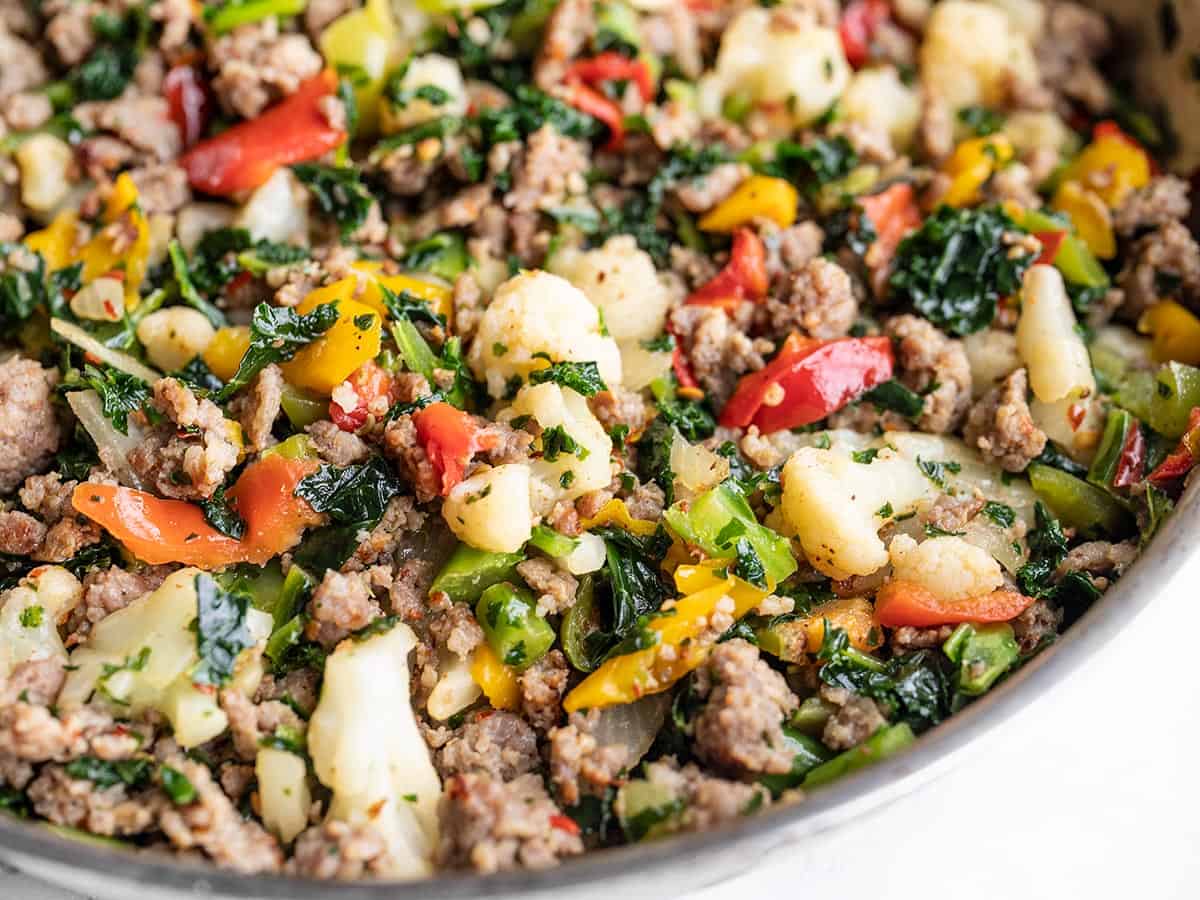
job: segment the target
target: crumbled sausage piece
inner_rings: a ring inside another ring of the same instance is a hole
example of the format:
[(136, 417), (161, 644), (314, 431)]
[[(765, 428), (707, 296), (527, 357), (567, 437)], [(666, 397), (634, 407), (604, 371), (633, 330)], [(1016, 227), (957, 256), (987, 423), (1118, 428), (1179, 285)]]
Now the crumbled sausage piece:
[(310, 618), (305, 630), (306, 637), (328, 647), (334, 646), (352, 632), (365, 627), (382, 613), (373, 596), (367, 577), (362, 573), (344, 574), (327, 569), (322, 581), (314, 591), (308, 607)]
[(1031, 653), (1056, 636), (1063, 620), (1064, 615), (1063, 610), (1043, 600), (1037, 600), (1019, 615), (1010, 621), (1019, 650), (1023, 654)]
[(305, 430), (314, 443), (314, 448), (324, 461), (336, 466), (347, 466), (365, 461), (370, 456), (370, 449), (364, 441), (352, 432), (343, 431), (331, 421), (323, 419), (308, 426)]
[(692, 763), (680, 767), (674, 758), (669, 756), (645, 765), (645, 777), (652, 783), (667, 788), (683, 805), (677, 820), (671, 824), (678, 831), (702, 831), (739, 818), (753, 810), (770, 804), (770, 794), (762, 785), (745, 783), (711, 776)]
[(43, 544), (47, 529), (44, 524), (27, 513), (14, 510), (0, 512), (0, 553), (17, 556), (28, 556)]
[(286, 704), (276, 700), (268, 700), (256, 704), (238, 690), (223, 690), (220, 695), (220, 706), (229, 719), (229, 728), (235, 751), (240, 759), (253, 762), (257, 754), (261, 738), (274, 733), (277, 727), (284, 726), (298, 732), (303, 732), (306, 726), (303, 720)]
[(302, 81), (317, 74), (323, 65), (322, 60), (305, 34), (281, 33), (277, 17), (269, 16), (261, 21), (241, 26), (216, 40), (210, 48), (209, 64), (218, 71), (211, 86), (226, 111), (248, 119), (256, 117), (272, 102), (295, 91)]
[(1089, 541), (1072, 548), (1056, 569), (1055, 578), (1060, 579), (1071, 572), (1083, 572), (1093, 575), (1121, 574), (1131, 564), (1138, 554), (1138, 546), (1133, 540), (1116, 543), (1105, 541)]
[(940, 647), (953, 634), (954, 626), (945, 625), (926, 628), (918, 628), (911, 626), (901, 626), (892, 632), (889, 642), (894, 654), (898, 655), (912, 651)]
[(764, 306), (772, 333), (782, 337), (794, 330), (821, 341), (845, 336), (849, 331), (857, 315), (858, 307), (850, 277), (842, 267), (821, 257), (816, 257), (791, 274), (788, 280), (786, 295), (769, 296)]
[(247, 390), (230, 404), (231, 410), (239, 418), (249, 450), (260, 452), (276, 442), (271, 433), (275, 421), (280, 413), (284, 382), (282, 371), (277, 365), (272, 364), (260, 371)]
[(160, 571), (151, 570), (141, 573), (135, 573), (113, 565), (107, 569), (95, 569), (83, 577), (83, 599), (72, 612), (65, 629), (75, 643), (82, 641), (94, 625), (110, 614), (124, 608), (131, 602), (155, 589), (164, 579)]
[(517, 571), (530, 587), (540, 594), (537, 599), (537, 613), (542, 616), (560, 614), (564, 612), (574, 605), (579, 584), (574, 576), (558, 567), (548, 559), (537, 557), (525, 560), (517, 565)]
[(469, 605), (462, 603), (449, 603), (435, 612), (429, 619), (429, 634), (439, 646), (463, 659), (467, 659), (484, 638), (484, 634)]
[(36, 813), (55, 824), (106, 836), (124, 836), (142, 833), (150, 829), (154, 822), (154, 808), (146, 797), (130, 797), (124, 784), (101, 787), (89, 780), (72, 778), (61, 765), (47, 765), (28, 787), (28, 795)]
[(546, 792), (539, 775), (527, 774), (505, 783), (483, 773), (464, 773), (447, 779), (439, 806), (441, 834), (436, 854), (438, 864), (453, 868), (470, 867), (483, 873), (522, 868), (539, 869), (556, 865), (562, 857), (580, 854), (584, 848), (576, 827), (563, 816)]
[(417, 509), (411, 496), (398, 495), (390, 500), (379, 523), (362, 538), (352, 557), (343, 567), (343, 571), (354, 571), (378, 565), (390, 565), (394, 560), (406, 537), (422, 528), (426, 520), (426, 514)]
[(551, 125), (546, 124), (530, 135), (517, 167), (512, 188), (504, 197), (504, 208), (520, 213), (528, 213), (550, 206), (559, 205), (566, 194), (581, 193), (586, 187), (583, 175), (591, 164), (586, 146), (580, 142), (562, 135)]
[(600, 423), (606, 430), (611, 432), (613, 428), (622, 425), (628, 428), (629, 434), (634, 435), (640, 433), (648, 423), (651, 417), (651, 413), (640, 392), (630, 391), (615, 385), (608, 390), (599, 392), (588, 399), (589, 407)]
[(1172, 173), (1153, 177), (1149, 184), (1130, 193), (1114, 213), (1113, 222), (1115, 229), (1121, 234), (1130, 236), (1143, 229), (1162, 226), (1173, 220), (1186, 220), (1191, 210), (1188, 182)]
[(1020, 472), (1045, 449), (1047, 436), (1034, 422), (1027, 403), (1027, 372), (1022, 368), (1009, 374), (1000, 385), (992, 389), (972, 407), (964, 431), (964, 439), (967, 444), (983, 453), (985, 459), (993, 460), (1006, 470), (1012, 472)]
[(552, 650), (524, 671), (519, 677), (521, 714), (539, 731), (544, 733), (557, 724), (562, 715), (561, 699), (566, 690), (570, 670), (562, 651)]
[(707, 701), (694, 723), (696, 753), (716, 768), (734, 773), (786, 773), (791, 769), (793, 754), (786, 747), (782, 726), (784, 717), (798, 706), (798, 701), (781, 675), (760, 658), (758, 648), (744, 640), (734, 639), (717, 645), (695, 674), (696, 693)]
[(387, 456), (397, 462), (402, 473), (411, 482), (418, 502), (425, 503), (438, 496), (441, 490), (441, 479), (417, 437), (415, 426), (410, 415), (400, 415), (386, 426), (384, 434), (384, 450)]
[(1200, 307), (1200, 247), (1185, 225), (1172, 220), (1136, 241), (1130, 250), (1129, 257), (1117, 278), (1117, 284), (1124, 292), (1124, 304), (1119, 312), (1126, 318), (1135, 322), (1145, 310), (1163, 298), (1163, 282), (1172, 282), (1178, 285), (1178, 299), (1195, 309)]
[(444, 779), (456, 774), (467, 773), (482, 773), (501, 781), (510, 781), (524, 774), (535, 771), (540, 765), (536, 734), (522, 718), (507, 711), (487, 711), (477, 715), (455, 732), (436, 754), (437, 769)]
[(753, 340), (719, 307), (694, 305), (680, 307), (671, 314), (672, 325), (681, 339), (693, 373), (707, 392), (712, 403), (719, 409), (732, 394), (740, 376), (747, 372), (760, 369), (765, 365), (761, 345)]
[(602, 796), (608, 788), (620, 783), (620, 776), (628, 761), (629, 749), (623, 744), (600, 745), (593, 733), (599, 721), (599, 710), (592, 710), (585, 714), (575, 713), (570, 716), (567, 725), (549, 731), (549, 758), (550, 778), (562, 803), (569, 807), (577, 805), (584, 795)]
[(62, 428), (56, 417), (50, 397), (59, 377), (56, 370), (43, 368), (34, 361), (20, 356), (13, 356), (0, 364), (0, 494), (12, 493), (28, 476), (47, 468), (62, 439)]
[(822, 741), (830, 748), (838, 751), (847, 750), (859, 745), (886, 724), (887, 720), (873, 700), (852, 693), (844, 689), (824, 685), (820, 691), (821, 698), (838, 708), (826, 722), (822, 734)]
[(956, 428), (965, 414), (971, 398), (971, 376), (970, 365), (961, 341), (950, 338), (926, 320), (906, 314), (893, 317), (885, 323), (884, 330), (896, 343), (896, 354), (899, 378), (908, 388), (924, 395), (923, 411), (916, 424), (919, 430), (932, 433), (948, 433)]
[(690, 212), (697, 214), (707, 212), (728, 197), (751, 173), (749, 166), (744, 163), (730, 162), (717, 165), (707, 173), (682, 181), (673, 188), (673, 192), (681, 204)]
[(978, 491), (970, 495), (961, 495), (941, 494), (921, 516), (923, 522), (944, 532), (958, 532), (983, 509), (986, 501)]
[(566, 73), (568, 63), (583, 51), (596, 28), (595, 13), (592, 0), (565, 0), (556, 5), (548, 19), (542, 34), (539, 54), (534, 67), (534, 82), (541, 90), (550, 91), (561, 83)]
[(385, 874), (391, 866), (387, 844), (379, 830), (369, 822), (351, 824), (342, 820), (331, 819), (307, 829), (297, 836), (292, 855), (285, 868), (291, 874), (315, 879), (351, 881)]

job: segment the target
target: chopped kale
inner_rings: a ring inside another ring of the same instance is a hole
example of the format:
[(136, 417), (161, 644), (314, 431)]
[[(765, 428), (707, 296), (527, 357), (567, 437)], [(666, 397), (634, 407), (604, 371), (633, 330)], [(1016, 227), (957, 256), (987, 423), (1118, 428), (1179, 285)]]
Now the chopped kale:
[(246, 385), (267, 365), (291, 360), (299, 350), (325, 333), (338, 319), (337, 306), (331, 303), (321, 304), (307, 314), (299, 314), (294, 309), (261, 303), (255, 308), (251, 321), (249, 347), (241, 360), (233, 377), (217, 395), (222, 400), (227, 399)]
[(605, 568), (612, 588), (611, 632), (618, 641), (626, 639), (634, 630), (640, 617), (658, 610), (662, 604), (672, 593), (662, 580), (660, 564), (671, 541), (662, 527), (649, 536), (636, 536), (620, 528), (604, 527), (593, 531), (605, 540), (607, 554)]
[(214, 493), (211, 498), (199, 502), (206, 522), (219, 532), (234, 539), (240, 539), (245, 533), (246, 524), (236, 510), (231, 507), (227, 499), (224, 486), (220, 486)]
[(222, 686), (231, 679), (237, 657), (244, 650), (255, 644), (246, 622), (249, 600), (245, 593), (226, 591), (208, 574), (200, 574), (195, 577), (195, 588), (197, 596), (196, 644), (199, 661), (191, 674), (194, 683)]
[(89, 364), (84, 367), (82, 380), (99, 395), (102, 413), (112, 422), (115, 429), (122, 434), (128, 434), (128, 415), (143, 408), (150, 398), (150, 388), (141, 379), (110, 366), (98, 368)]
[(957, 119), (977, 136), (984, 137), (998, 132), (1004, 127), (1004, 116), (1000, 113), (982, 106), (968, 106), (959, 110)]
[(454, 281), (467, 267), (469, 259), (462, 236), (452, 232), (441, 232), (411, 246), (404, 258), (403, 264), (406, 269), (429, 272), (450, 282)]
[[(607, 390), (607, 386), (601, 377), (596, 363), (591, 361), (583, 362), (574, 362), (563, 361), (555, 362), (530, 374), (529, 379), (532, 384), (554, 383), (573, 390), (587, 398), (599, 392)], [(548, 354), (540, 353), (534, 357), (550, 360)]]
[(174, 805), (187, 805), (197, 800), (197, 792), (191, 781), (181, 772), (176, 769), (166, 765), (161, 765), (159, 772), (161, 786)]
[(1017, 581), (1022, 593), (1028, 596), (1047, 600), (1063, 608), (1068, 622), (1076, 620), (1100, 595), (1100, 591), (1085, 572), (1071, 572), (1056, 580), (1055, 571), (1068, 552), (1068, 541), (1059, 522), (1039, 500), (1035, 508), (1035, 528), (1028, 533), (1029, 561), (1017, 571)]
[(186, 257), (178, 240), (172, 239), (168, 245), (168, 255), (181, 299), (188, 305), (196, 309), (206, 316), (214, 327), (222, 327), (226, 322), (224, 314), (214, 305), (203, 297), (195, 285)]
[(872, 403), (879, 410), (892, 411), (914, 420), (920, 417), (924, 408), (924, 398), (897, 380), (893, 379), (876, 386), (863, 395), (862, 400)]
[[(46, 264), (40, 253), (33, 253), (34, 266), (27, 270), (9, 264), (0, 275), (0, 329), (7, 332), (30, 317), (36, 308), (48, 302), (46, 287)], [(9, 259), (24, 257), (27, 253), (20, 244), (0, 243), (0, 258)]]
[(361, 173), (357, 168), (328, 166), (312, 163), (304, 163), (291, 167), (298, 179), (306, 186), (322, 212), (334, 219), (338, 225), (341, 236), (346, 239), (365, 222), (374, 199), (362, 180)]
[(677, 395), (678, 385), (674, 375), (669, 374), (653, 381), (650, 386), (661, 418), (678, 429), (687, 440), (694, 442), (707, 438), (715, 431), (716, 425), (715, 419), (703, 401), (682, 398)]
[(822, 186), (846, 177), (858, 164), (858, 156), (847, 139), (841, 136), (830, 138), (819, 138), (804, 146), (790, 141), (782, 141), (776, 144), (775, 159), (761, 167), (765, 173), (792, 181), (811, 195)]
[(389, 289), (386, 285), (379, 285), (384, 304), (390, 316), (394, 319), (405, 319), (414, 323), (423, 323), (435, 327), (446, 327), (445, 318), (433, 310), (429, 302), (414, 295), (406, 290), (401, 290), (398, 294)]
[(81, 756), (65, 764), (65, 771), (72, 778), (91, 781), (100, 789), (111, 787), (120, 784), (132, 787), (139, 787), (148, 783), (151, 776), (151, 761), (144, 757), (135, 757), (130, 759), (110, 761), (91, 756)]
[(382, 517), (391, 499), (401, 492), (403, 486), (392, 469), (380, 457), (372, 457), (369, 462), (343, 467), (322, 465), (318, 471), (302, 479), (294, 491), (295, 495), (305, 500), (318, 512), (328, 513), (335, 523), (350, 524), (378, 519)]
[(670, 454), (675, 432), (674, 427), (661, 417), (656, 417), (644, 431), (636, 444), (637, 450), (637, 474), (643, 481), (656, 483), (663, 491), (668, 505), (673, 502), (674, 473), (671, 468)]
[(987, 501), (982, 508), (982, 513), (998, 526), (1006, 528), (1014, 524), (1016, 515), (1013, 508), (1005, 504), (993, 501)]

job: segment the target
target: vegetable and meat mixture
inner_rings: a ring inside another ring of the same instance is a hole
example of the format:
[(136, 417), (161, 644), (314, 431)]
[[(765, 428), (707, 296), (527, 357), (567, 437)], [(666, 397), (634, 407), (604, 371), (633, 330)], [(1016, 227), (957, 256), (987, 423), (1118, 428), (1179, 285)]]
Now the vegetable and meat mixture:
[(1043, 651), (1128, 567), (1167, 517), (1200, 457), (1200, 250), (1188, 227), (1188, 182), (1163, 171), (1170, 133), (1105, 76), (1114, 36), (1103, 17), (1075, 3), (1020, 0), (395, 0), (0, 0), (0, 808), (67, 834), (246, 871), (354, 880), (553, 866), (586, 851), (715, 826), (807, 794), (908, 746)]

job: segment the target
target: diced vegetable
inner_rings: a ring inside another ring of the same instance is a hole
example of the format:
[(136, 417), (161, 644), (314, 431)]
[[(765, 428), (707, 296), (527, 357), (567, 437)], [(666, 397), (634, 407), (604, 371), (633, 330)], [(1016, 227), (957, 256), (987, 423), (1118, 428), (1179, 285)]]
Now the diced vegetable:
[(334, 303), (339, 317), (322, 335), (298, 351), (293, 358), (282, 366), (287, 381), (295, 386), (327, 396), (361, 366), (378, 355), (381, 344), (382, 319), (371, 307), (350, 298), (357, 284), (355, 278), (347, 278), (311, 292), (295, 309), (299, 315), (310, 314), (325, 303)]
[(1072, 283), (1091, 288), (1106, 287), (1109, 283), (1109, 278), (1103, 267), (1081, 239), (1070, 231), (1064, 231), (1064, 223), (1040, 210), (1020, 210), (1013, 218), (1026, 230), (1039, 235), (1048, 233), (1061, 235), (1057, 249), (1049, 261), (1062, 272), (1065, 279)]
[(1035, 265), (1025, 274), (1021, 296), (1021, 312), (1016, 331), (1018, 350), (1028, 369), (1031, 389), (1039, 401), (1051, 403), (1065, 399), (1078, 399), (1090, 396), (1097, 389), (1087, 348), (1076, 328), (1075, 315), (1060, 273), (1051, 266)]
[(476, 617), (496, 655), (505, 665), (520, 670), (528, 667), (542, 657), (554, 643), (556, 635), (546, 620), (537, 614), (534, 599), (528, 591), (503, 581), (486, 588), (481, 595), (476, 608)]
[(833, 599), (817, 605), (806, 615), (769, 624), (756, 633), (761, 648), (787, 662), (801, 663), (810, 655), (818, 653), (824, 644), (826, 626), (839, 629), (845, 633), (851, 646), (859, 650), (870, 652), (882, 647), (883, 633), (871, 603), (863, 597)]
[(263, 747), (258, 751), (255, 761), (255, 772), (262, 818), (265, 826), (285, 843), (289, 843), (308, 826), (308, 816), (312, 801), (307, 779), (307, 767), (303, 758), (287, 751), (271, 747)]
[(904, 750), (915, 741), (915, 735), (907, 722), (894, 725), (885, 726), (861, 744), (810, 770), (803, 783), (804, 788), (819, 787)]
[(1063, 181), (1054, 194), (1051, 204), (1053, 208), (1067, 215), (1070, 219), (1083, 243), (1092, 254), (1101, 259), (1112, 259), (1116, 254), (1116, 240), (1111, 214), (1099, 194), (1073, 181)]
[(964, 622), (1001, 622), (1010, 620), (1021, 613), (1033, 603), (1033, 598), (1008, 590), (996, 590), (984, 595), (949, 601), (939, 597), (927, 588), (909, 581), (891, 580), (880, 589), (875, 599), (875, 614), (878, 621), (888, 627), (910, 626), (919, 628)]
[(1121, 537), (1132, 529), (1132, 520), (1128, 510), (1115, 498), (1104, 490), (1061, 470), (1035, 463), (1030, 465), (1027, 471), (1032, 486), (1039, 496), (1063, 523), (1091, 536)]
[(634, 842), (650, 839), (668, 833), (672, 830), (674, 820), (683, 809), (683, 802), (668, 785), (638, 778), (630, 780), (619, 789), (614, 805), (617, 811), (622, 830), (627, 840)]
[(757, 302), (765, 296), (769, 285), (766, 269), (766, 251), (762, 240), (750, 228), (737, 228), (733, 234), (733, 242), (729, 261), (716, 276), (690, 294), (685, 303), (721, 307), (733, 312), (743, 301)]
[(1099, 184), (1096, 193), (1107, 207), (1116, 209), (1132, 190), (1145, 186), (1150, 180), (1152, 168), (1149, 156), (1139, 144), (1110, 120), (1096, 124), (1091, 142), (1061, 171), (1060, 180), (1065, 183), (1074, 182)]
[(533, 528), (530, 540), (530, 544), (553, 558), (561, 558), (569, 556), (580, 544), (580, 540), (563, 534), (543, 525), (538, 525)]
[(471, 670), (472, 677), (479, 686), (493, 707), (504, 710), (512, 710), (518, 707), (521, 695), (519, 682), (515, 671), (502, 663), (489, 643), (485, 641), (477, 647), (472, 659)]
[(1160, 362), (1175, 361), (1192, 366), (1200, 365), (1200, 319), (1187, 309), (1173, 300), (1163, 300), (1148, 308), (1138, 321), (1138, 332), (1152, 335), (1154, 358)]
[(40, 566), (28, 574), (18, 586), (4, 593), (5, 603), (0, 608), (0, 679), (7, 679), (14, 667), (22, 663), (40, 660), (54, 660), (66, 664), (67, 654), (58, 631), (58, 624), (78, 603), (82, 596), (82, 587), (78, 579), (64, 568), (57, 566)]
[(1200, 458), (1200, 407), (1191, 410), (1188, 429), (1181, 438), (1178, 447), (1164, 459), (1148, 476), (1150, 483), (1160, 488), (1175, 490), (1181, 481), (1195, 466)]
[(697, 224), (700, 229), (713, 232), (730, 233), (741, 227), (748, 226), (757, 218), (769, 219), (782, 228), (790, 227), (796, 219), (799, 197), (796, 188), (785, 179), (760, 175), (754, 175), (742, 182), (733, 193), (701, 218)]
[(525, 559), (522, 553), (494, 553), (480, 550), (460, 542), (429, 588), (431, 592), (444, 592), (455, 602), (475, 603), (485, 589), (503, 581), (510, 581), (516, 578), (516, 565)]
[(1003, 134), (969, 139), (960, 143), (942, 168), (942, 172), (951, 179), (949, 186), (941, 201), (950, 206), (957, 207), (973, 205), (982, 199), (981, 189), (987, 180), (1000, 168), (1012, 159), (1014, 152), (1011, 142)]
[(777, 797), (784, 791), (796, 787), (803, 783), (808, 773), (824, 763), (828, 762), (833, 754), (819, 741), (786, 724), (783, 729), (785, 748), (793, 753), (792, 769), (785, 775), (764, 775), (759, 778), (759, 782), (765, 786)]
[(1109, 412), (1104, 433), (1088, 473), (1088, 481), (1102, 488), (1126, 488), (1141, 480), (1144, 473), (1147, 451), (1147, 443), (1136, 418), (1126, 411), (1118, 408), (1112, 408)]
[(529, 540), (533, 525), (533, 512), (531, 499), (532, 479), (529, 467), (522, 464), (506, 464), (483, 470), (455, 486), (443, 500), (442, 517), (459, 539), (481, 550), (502, 553), (515, 553)]
[(943, 649), (949, 659), (960, 665), (957, 683), (960, 692), (969, 696), (978, 696), (986, 692), (1019, 658), (1019, 651), (1011, 625), (1002, 623), (985, 625), (962, 623), (945, 643)]

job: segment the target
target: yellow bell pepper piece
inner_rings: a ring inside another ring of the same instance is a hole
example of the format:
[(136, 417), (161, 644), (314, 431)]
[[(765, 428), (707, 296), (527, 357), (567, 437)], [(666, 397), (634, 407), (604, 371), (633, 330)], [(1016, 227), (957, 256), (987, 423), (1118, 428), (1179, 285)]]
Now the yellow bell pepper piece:
[(565, 697), (563, 707), (569, 712), (634, 702), (644, 696), (664, 691), (702, 663), (710, 651), (715, 640), (701, 640), (719, 603), (728, 596), (734, 602), (734, 619), (742, 618), (769, 593), (731, 576), (717, 578), (715, 567), (707, 563), (691, 567), (679, 567), (690, 571), (676, 573), (676, 582), (690, 587), (700, 584), (708, 585), (680, 599), (669, 613), (649, 620), (648, 628), (659, 633), (659, 642), (652, 647), (610, 659), (593, 672)]
[(238, 453), (238, 462), (242, 461), (245, 457), (245, 446), (243, 429), (239, 422), (231, 419), (226, 419), (226, 428), (227, 434), (231, 442), (237, 447)]
[(1200, 365), (1200, 319), (1174, 300), (1164, 300), (1149, 307), (1137, 323), (1139, 332), (1152, 335), (1152, 350), (1154, 358), (1160, 362), (1175, 361), (1194, 366)]
[(1147, 184), (1151, 177), (1150, 159), (1143, 150), (1122, 137), (1110, 134), (1100, 136), (1085, 147), (1064, 170), (1061, 177), (1065, 181), (1076, 181), (1088, 184), (1109, 208), (1115, 208), (1123, 202), (1130, 192)]
[(486, 640), (478, 646), (473, 654), (470, 669), (470, 674), (494, 708), (504, 710), (516, 709), (520, 700), (520, 688), (517, 674), (512, 669), (501, 662)]
[(864, 598), (852, 597), (832, 600), (814, 607), (808, 616), (786, 623), (782, 627), (800, 627), (805, 631), (807, 652), (816, 654), (823, 645), (826, 619), (833, 626), (845, 631), (850, 644), (857, 649), (870, 652), (882, 645), (882, 629), (875, 619), (873, 605)]
[(706, 231), (729, 233), (742, 226), (749, 224), (756, 218), (765, 218), (773, 221), (781, 228), (787, 228), (795, 222), (797, 215), (798, 193), (795, 187), (785, 179), (760, 175), (755, 175), (746, 179), (725, 199), (700, 219), (698, 223), (699, 228)]
[(989, 178), (1000, 168), (1012, 160), (1014, 152), (1011, 142), (1003, 135), (993, 135), (985, 137), (973, 138), (960, 143), (943, 167), (943, 173), (951, 178), (950, 186), (940, 201), (954, 207), (963, 207), (978, 203), (982, 198), (981, 190)]
[(592, 517), (582, 520), (581, 525), (584, 531), (606, 525), (615, 525), (634, 534), (643, 536), (653, 534), (657, 528), (657, 523), (649, 520), (636, 519), (630, 514), (624, 501), (614, 498), (605, 503)]
[(404, 274), (382, 275), (382, 263), (371, 260), (362, 260), (352, 264), (352, 268), (369, 276), (361, 295), (353, 298), (372, 307), (386, 318), (387, 312), (379, 286), (381, 284), (396, 294), (406, 291), (413, 296), (428, 302), (433, 311), (450, 321), (453, 313), (452, 288), (420, 276)]
[(224, 381), (229, 381), (235, 374), (239, 364), (249, 347), (250, 337), (248, 326), (232, 326), (219, 329), (201, 355), (203, 361), (214, 375)]
[(98, 277), (117, 271), (124, 272), (125, 303), (128, 309), (137, 304), (140, 286), (147, 272), (150, 247), (150, 231), (148, 221), (138, 205), (138, 193), (135, 185), (128, 173), (123, 173), (117, 179), (107, 201), (102, 220), (106, 226), (126, 219), (132, 231), (132, 235), (126, 234), (123, 228), (113, 235), (105, 227), (98, 231), (79, 252), (78, 261), (83, 262), (82, 281), (85, 285)]
[(325, 28), (320, 40), (320, 49), (326, 60), (333, 67), (342, 67), (362, 74), (366, 80), (354, 87), (359, 115), (357, 133), (361, 136), (370, 135), (378, 129), (379, 121), (378, 111), (383, 87), (390, 69), (398, 62), (397, 31), (388, 0), (368, 0), (364, 6), (341, 16)]
[(351, 298), (357, 286), (357, 279), (350, 277), (311, 292), (297, 307), (298, 313), (305, 314), (322, 304), (332, 302), (337, 305), (339, 319), (323, 336), (300, 350), (292, 360), (281, 366), (286, 380), (293, 385), (326, 397), (362, 364), (378, 355), (381, 347), (382, 317), (372, 307)]
[(72, 263), (74, 247), (77, 234), (77, 218), (74, 212), (64, 211), (56, 216), (49, 226), (26, 236), (24, 243), (28, 249), (40, 253), (46, 263), (47, 271), (53, 272), (66, 267)]
[(1077, 181), (1063, 181), (1055, 192), (1051, 205), (1055, 209), (1066, 214), (1071, 220), (1079, 237), (1097, 258), (1110, 259), (1116, 255), (1116, 241), (1110, 211), (1101, 197), (1095, 192), (1085, 188)]

